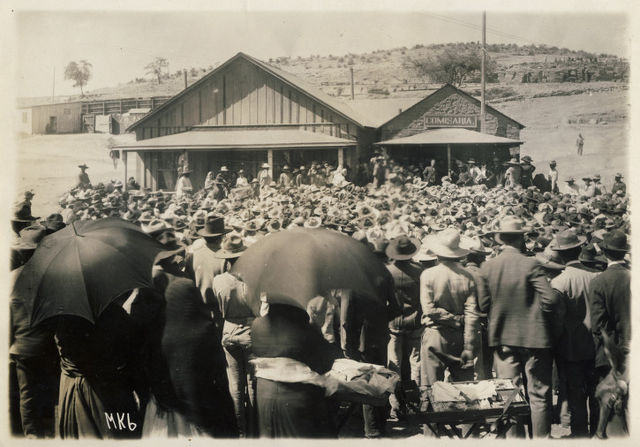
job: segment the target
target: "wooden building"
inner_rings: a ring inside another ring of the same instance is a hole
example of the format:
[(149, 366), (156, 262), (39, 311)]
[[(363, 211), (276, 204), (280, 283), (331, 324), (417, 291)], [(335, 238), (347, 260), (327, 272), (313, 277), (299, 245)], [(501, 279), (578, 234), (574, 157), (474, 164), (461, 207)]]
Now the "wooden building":
[(481, 133), (480, 101), (467, 93), (447, 83), (442, 87), (389, 120), (378, 128), (378, 141), (376, 145), (385, 148), (390, 156), (406, 163), (419, 164), (428, 164), (429, 159), (435, 159), (450, 170), (454, 158), (464, 161), (472, 157), (480, 163), (485, 162), (494, 157), (498, 157), (502, 160), (519, 156), (520, 132), (525, 126), (486, 104), (485, 132)]
[(64, 103), (37, 105), (18, 109), (17, 131), (28, 134), (51, 134), (80, 133), (82, 130), (82, 102), (70, 102)]
[(345, 104), (319, 91), (292, 75), (243, 53), (239, 53), (128, 128), (136, 134), (136, 143), (117, 147), (123, 151), (123, 161), (129, 152), (136, 155), (136, 176), (142, 186), (154, 189), (173, 189), (179, 164), (186, 164), (194, 171), (191, 178), (195, 188), (202, 188), (207, 171), (217, 172), (223, 164), (234, 170), (242, 168), (251, 176), (255, 176), (261, 164), (267, 161), (271, 166), (273, 179), (277, 177), (285, 164), (292, 168), (308, 164), (312, 161), (327, 161), (342, 165), (354, 165), (360, 153), (364, 153), (375, 141), (375, 129)]

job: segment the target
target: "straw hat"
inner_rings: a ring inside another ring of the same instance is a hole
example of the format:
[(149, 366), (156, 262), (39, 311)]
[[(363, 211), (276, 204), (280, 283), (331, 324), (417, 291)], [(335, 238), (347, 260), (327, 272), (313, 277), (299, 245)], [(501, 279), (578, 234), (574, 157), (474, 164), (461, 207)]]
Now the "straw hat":
[(217, 258), (227, 259), (236, 258), (240, 256), (247, 248), (243, 240), (239, 235), (232, 234), (226, 237), (225, 237), (221, 244), (221, 248), (214, 253)]
[(426, 236), (426, 244), (431, 251), (436, 255), (440, 257), (455, 259), (461, 258), (465, 256), (469, 253), (469, 250), (460, 247), (460, 240), (461, 236), (458, 230), (454, 228), (447, 228), (434, 235)]
[(486, 250), (482, 242), (479, 237), (471, 237), (462, 235), (460, 239), (460, 247), (464, 249), (468, 250), (472, 253), (475, 253), (481, 255), (490, 255), (492, 251)]
[(322, 223), (322, 221), (320, 217), (315, 216), (311, 216), (304, 222), (303, 227), (305, 228), (316, 229), (321, 227)]

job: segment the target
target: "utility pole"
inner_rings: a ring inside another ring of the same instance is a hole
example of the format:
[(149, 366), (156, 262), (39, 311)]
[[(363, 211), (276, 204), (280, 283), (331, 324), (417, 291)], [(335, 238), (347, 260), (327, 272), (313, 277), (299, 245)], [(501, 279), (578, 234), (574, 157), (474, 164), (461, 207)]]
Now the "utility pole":
[(351, 83), (351, 99), (354, 100), (354, 74), (353, 67), (350, 67)]
[(53, 79), (52, 92), (51, 103), (53, 104), (55, 101), (55, 65), (53, 68)]
[(486, 11), (483, 11), (482, 22), (482, 43), (481, 74), (481, 109), (480, 113), (481, 117), (481, 132), (484, 133), (486, 132), (486, 100), (485, 96), (486, 82), (485, 76), (486, 62)]

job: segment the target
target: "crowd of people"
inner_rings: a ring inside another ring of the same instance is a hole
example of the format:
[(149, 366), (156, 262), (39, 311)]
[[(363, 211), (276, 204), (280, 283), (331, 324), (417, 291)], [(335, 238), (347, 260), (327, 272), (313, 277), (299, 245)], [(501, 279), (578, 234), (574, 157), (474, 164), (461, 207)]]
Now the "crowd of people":
[[(602, 187), (599, 176), (583, 179), (586, 186), (560, 188), (555, 161), (536, 183), (531, 157), (477, 166), (473, 159), (457, 163), (452, 175), (439, 176), (435, 160), (426, 166), (403, 166), (381, 154), (358, 166), (353, 172), (318, 162), (292, 171), (286, 165), (276, 181), (265, 163), (254, 180), (225, 168), (208, 175), (203, 189), (195, 190), (184, 167), (174, 192), (141, 190), (134, 179), (92, 185), (82, 164), (78, 185), (60, 199), (60, 211), (43, 220), (31, 216), (30, 191), (17, 209), (12, 225), (18, 236), (12, 247), (12, 268), (16, 276), (44, 237), (75, 221), (117, 217), (136, 224), (171, 251), (154, 266), (154, 289), (138, 289), (117, 299), (93, 325), (73, 317), (59, 317), (31, 329), (23, 303), (11, 300), (11, 358), (15, 373), (12, 404), (13, 427), (28, 436), (94, 437), (187, 436), (240, 437), (335, 437), (338, 403), (325, 396), (320, 386), (275, 379), (268, 367), (256, 368), (256, 360), (270, 359), (287, 373), (285, 358), (304, 364), (319, 375), (327, 372), (338, 356), (388, 366), (403, 378), (387, 409), (363, 404), (364, 436), (382, 437), (388, 417), (403, 420), (410, 409), (406, 399), (409, 387), (423, 387), (450, 377), (453, 381), (525, 377), (533, 437), (549, 437), (554, 418), (569, 427), (574, 437), (606, 436), (616, 430), (626, 432), (624, 415), (629, 383), (627, 363), (630, 333), (630, 218), (626, 189), (619, 173), (610, 193)], [(294, 227), (335, 229), (364, 243), (386, 264), (395, 285), (384, 312), (367, 312), (350, 291), (331, 290), (306, 309), (264, 303), (258, 317), (245, 304), (246, 285), (229, 271), (248, 246), (273, 233)], [(114, 430), (105, 413), (126, 413), (134, 430)], [(553, 390), (557, 393), (559, 414), (553, 414)], [(522, 436), (518, 426), (510, 433)]]

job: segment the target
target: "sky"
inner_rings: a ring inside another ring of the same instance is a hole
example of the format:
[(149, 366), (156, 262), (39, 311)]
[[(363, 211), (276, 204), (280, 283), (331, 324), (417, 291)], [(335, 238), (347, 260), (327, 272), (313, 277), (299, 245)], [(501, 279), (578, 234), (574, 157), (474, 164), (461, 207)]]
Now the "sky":
[[(248, 7), (251, 3), (245, 0), (243, 7), (234, 11), (212, 10), (159, 11), (148, 8), (145, 12), (119, 9), (82, 11), (77, 8), (62, 10), (17, 10), (12, 13), (15, 39), (16, 96), (47, 96), (52, 94), (55, 68), (55, 95), (67, 95), (77, 93), (71, 82), (63, 79), (64, 67), (69, 61), (85, 59), (93, 65), (93, 73), (86, 90), (112, 86), (146, 75), (144, 66), (158, 56), (165, 57), (170, 63), (170, 71), (193, 67), (207, 67), (224, 61), (240, 50), (263, 60), (278, 56), (339, 55), (422, 44), (475, 41), (481, 40), (481, 10), (444, 9), (426, 10), (423, 3), (415, 8), (392, 8), (391, 3), (372, 2), (350, 10), (332, 10), (299, 7), (300, 3), (285, 4), (285, 10), (267, 11)], [(629, 56), (631, 34), (628, 14), (615, 10), (584, 12), (589, 8), (575, 8), (570, 11), (519, 12), (487, 7), (487, 43), (545, 44), (577, 50)]]

